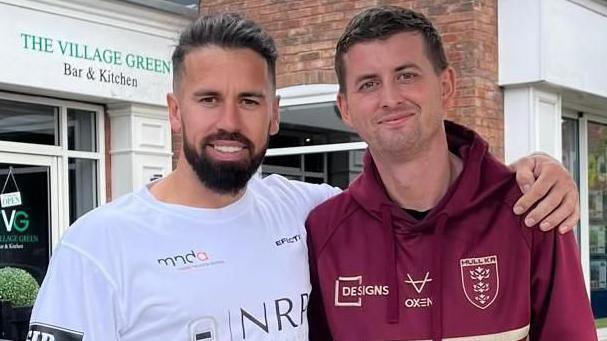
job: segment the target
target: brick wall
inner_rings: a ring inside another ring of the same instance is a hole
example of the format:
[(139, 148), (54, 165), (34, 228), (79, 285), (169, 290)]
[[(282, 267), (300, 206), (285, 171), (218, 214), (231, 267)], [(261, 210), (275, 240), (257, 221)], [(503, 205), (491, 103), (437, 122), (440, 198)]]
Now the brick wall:
[(201, 10), (203, 14), (225, 11), (237, 11), (256, 21), (266, 28), (276, 41), (280, 55), (277, 70), (278, 88), (296, 85), (322, 83), (336, 83), (333, 67), (334, 48), (337, 40), (349, 19), (364, 8), (380, 4), (393, 4), (414, 9), (428, 15), (439, 29), (442, 34), (448, 57), (457, 74), (457, 91), (452, 110), (446, 114), (449, 118), (473, 128), (490, 142), (492, 152), (503, 160), (503, 104), (501, 91), (497, 84), (498, 71), (497, 22), (497, 0), (441, 0), (391, 1), (369, 0), (350, 1), (336, 0), (206, 0), (201, 2)]

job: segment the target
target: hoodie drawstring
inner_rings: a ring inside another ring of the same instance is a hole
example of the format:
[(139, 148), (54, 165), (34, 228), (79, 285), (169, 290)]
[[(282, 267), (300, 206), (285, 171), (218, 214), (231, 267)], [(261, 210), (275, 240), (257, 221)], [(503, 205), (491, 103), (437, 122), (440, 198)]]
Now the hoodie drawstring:
[(433, 258), (433, 269), (435, 269), (435, 278), (438, 279), (433, 282), (434, 293), (433, 294), (435, 301), (432, 308), (432, 341), (441, 341), (443, 332), (443, 296), (442, 277), (443, 279), (442, 270), (442, 251), (443, 249), (442, 242), (444, 238), (444, 230), (448, 217), (448, 213), (441, 213), (438, 218), (437, 226), (434, 232), (434, 246), (436, 251)]
[(391, 324), (398, 323), (399, 317), (399, 296), (398, 275), (396, 259), (396, 250), (395, 237), (392, 224), (392, 220), (391, 205), (381, 205), (381, 212), (382, 224), (384, 228), (387, 244), (387, 261), (386, 263), (387, 269), (386, 273), (388, 277), (388, 282), (389, 290), (387, 304), (387, 322)]

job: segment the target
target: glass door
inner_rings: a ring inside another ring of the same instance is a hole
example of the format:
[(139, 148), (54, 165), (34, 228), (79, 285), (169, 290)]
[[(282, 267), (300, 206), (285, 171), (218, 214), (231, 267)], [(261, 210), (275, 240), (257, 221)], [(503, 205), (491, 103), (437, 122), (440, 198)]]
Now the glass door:
[(52, 248), (58, 237), (54, 231), (58, 231), (57, 224), (58, 220), (57, 165), (56, 158), (51, 156), (45, 156), (0, 152), (0, 267), (12, 266), (26, 270), (41, 284), (47, 269)]

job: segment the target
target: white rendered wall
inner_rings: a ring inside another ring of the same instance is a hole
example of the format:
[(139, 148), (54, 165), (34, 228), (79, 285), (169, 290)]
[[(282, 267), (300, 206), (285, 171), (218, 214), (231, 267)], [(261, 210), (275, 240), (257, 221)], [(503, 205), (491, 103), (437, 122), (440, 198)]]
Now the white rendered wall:
[(600, 96), (607, 97), (607, 2), (591, 0), (498, 0), (499, 80), (501, 86), (510, 86), (518, 84), (543, 82)]
[(111, 125), (111, 148), (110, 152), (112, 168), (112, 197), (116, 198), (132, 191), (146, 184), (153, 178), (167, 175), (172, 169), (171, 135), (166, 107), (144, 105), (120, 104), (107, 107)]
[(504, 111), (505, 161), (509, 163), (533, 152), (541, 151), (551, 155), (560, 161), (562, 156), (561, 145), (561, 96), (554, 92), (530, 86), (518, 87), (504, 89)]

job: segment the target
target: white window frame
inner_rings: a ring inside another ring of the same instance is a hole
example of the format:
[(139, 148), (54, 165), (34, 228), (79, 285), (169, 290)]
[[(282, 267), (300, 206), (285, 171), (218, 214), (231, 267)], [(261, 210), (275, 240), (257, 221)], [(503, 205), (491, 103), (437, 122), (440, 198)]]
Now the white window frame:
[[(58, 231), (52, 231), (52, 236), (60, 237), (70, 225), (69, 218), (69, 158), (77, 158), (95, 160), (97, 165), (96, 170), (97, 204), (102, 206), (106, 201), (105, 158), (105, 133), (104, 110), (102, 106), (72, 101), (18, 94), (0, 92), (0, 99), (36, 104), (54, 106), (59, 108), (59, 146), (0, 141), (0, 152), (6, 152), (25, 155), (40, 155), (52, 157), (56, 160), (57, 168), (58, 186), (57, 193), (52, 195), (59, 203), (50, 214), (57, 217)], [(67, 108), (91, 111), (96, 113), (96, 133), (95, 141), (97, 148), (97, 152), (76, 151), (68, 150)], [(53, 238), (53, 248), (54, 246), (58, 238)]]

